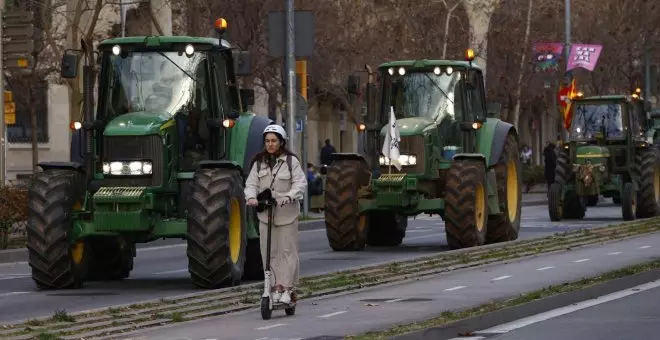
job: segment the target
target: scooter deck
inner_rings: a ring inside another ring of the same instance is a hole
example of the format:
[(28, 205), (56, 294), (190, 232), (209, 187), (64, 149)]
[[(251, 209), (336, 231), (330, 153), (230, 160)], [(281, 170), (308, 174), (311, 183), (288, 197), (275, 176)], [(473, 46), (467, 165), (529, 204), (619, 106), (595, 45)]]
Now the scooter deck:
[(274, 310), (282, 310), (294, 307), (297, 305), (294, 303), (289, 304), (281, 303), (277, 302), (279, 303), (273, 303), (272, 308)]

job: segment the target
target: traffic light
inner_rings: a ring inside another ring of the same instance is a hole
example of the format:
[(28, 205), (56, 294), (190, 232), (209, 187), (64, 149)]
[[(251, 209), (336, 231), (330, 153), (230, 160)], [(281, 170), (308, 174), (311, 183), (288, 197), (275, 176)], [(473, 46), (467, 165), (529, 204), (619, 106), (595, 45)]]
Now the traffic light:
[(4, 119), (5, 125), (14, 125), (16, 122), (16, 110), (15, 103), (13, 100), (13, 93), (10, 91), (4, 91)]
[(307, 80), (307, 60), (297, 60), (296, 63), (296, 74), (298, 87), (298, 90), (306, 101), (308, 99), (307, 95), (307, 85), (308, 87)]

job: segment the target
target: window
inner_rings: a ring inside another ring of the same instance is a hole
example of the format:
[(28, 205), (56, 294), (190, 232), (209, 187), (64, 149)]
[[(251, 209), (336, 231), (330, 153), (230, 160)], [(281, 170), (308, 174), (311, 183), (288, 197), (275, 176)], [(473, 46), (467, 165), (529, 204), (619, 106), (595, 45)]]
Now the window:
[[(35, 105), (35, 110), (37, 121), (37, 138), (39, 143), (46, 143), (49, 141), (48, 130), (48, 104), (47, 106), (48, 85), (45, 81), (35, 84), (25, 81), (9, 80), (7, 88), (13, 92), (14, 101), (16, 104), (16, 124), (6, 126), (8, 143), (31, 143), (32, 139), (31, 109), (31, 105)], [(30, 98), (29, 93), (30, 88), (32, 92), (32, 98)]]

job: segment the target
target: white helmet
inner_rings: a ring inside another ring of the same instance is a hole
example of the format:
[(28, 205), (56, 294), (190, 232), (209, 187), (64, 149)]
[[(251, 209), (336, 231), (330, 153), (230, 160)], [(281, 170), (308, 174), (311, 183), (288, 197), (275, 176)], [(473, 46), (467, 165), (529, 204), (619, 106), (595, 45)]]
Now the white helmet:
[(264, 137), (267, 133), (273, 133), (277, 134), (281, 138), (286, 141), (287, 139), (287, 135), (285, 130), (282, 126), (275, 124), (271, 124), (273, 125), (269, 125), (264, 129), (263, 133)]

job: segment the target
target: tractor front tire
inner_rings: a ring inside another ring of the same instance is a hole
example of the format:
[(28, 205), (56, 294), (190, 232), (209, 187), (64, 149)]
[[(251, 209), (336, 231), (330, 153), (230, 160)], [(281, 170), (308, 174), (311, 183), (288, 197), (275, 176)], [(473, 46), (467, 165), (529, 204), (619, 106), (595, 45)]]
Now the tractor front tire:
[(200, 169), (195, 173), (192, 186), (187, 219), (187, 254), (192, 282), (198, 287), (212, 289), (240, 284), (244, 265), (247, 239), (246, 228), (246, 211), (243, 187), (243, 180), (237, 171), (226, 169)]
[(359, 215), (358, 196), (360, 187), (368, 185), (370, 176), (369, 170), (365, 167), (361, 166), (361, 162), (349, 160), (337, 160), (328, 168), (325, 192), (325, 214), (326, 234), (331, 248), (335, 251), (359, 251), (365, 248), (367, 236), (367, 218), (365, 214)]
[(519, 157), (518, 156), (518, 143), (514, 134), (509, 134), (502, 154), (498, 162), (495, 166), (495, 170), (497, 182), (498, 199), (503, 213), (489, 217), (486, 238), (486, 244), (516, 240), (518, 238), (521, 221), (522, 189), (522, 171)]
[(485, 179), (485, 166), (481, 160), (454, 160), (448, 172), (447, 177), (445, 200), (445, 228), (447, 241), (451, 249), (456, 249), (483, 245), (486, 239), (488, 210), (487, 205), (487, 191)]
[(567, 149), (562, 148), (558, 152), (556, 165), (555, 170), (555, 183), (558, 183), (564, 186), (568, 183), (575, 180), (575, 177), (572, 171), (571, 163), (569, 159), (569, 153)]
[(550, 185), (548, 192), (548, 204), (549, 214), (551, 221), (560, 221), (563, 217), (562, 191), (562, 186), (558, 183), (554, 183)]
[(637, 211), (637, 195), (634, 189), (634, 185), (630, 181), (623, 184), (621, 199), (622, 198), (621, 206), (623, 219), (626, 221), (631, 221), (636, 219)]
[(660, 157), (658, 149), (653, 147), (636, 152), (634, 170), (638, 181), (637, 204), (636, 216), (639, 218), (648, 218), (660, 215)]
[(75, 209), (79, 209), (83, 200), (85, 188), (84, 175), (74, 170), (52, 169), (36, 174), (28, 191), (27, 236), (27, 247), (29, 255), (28, 263), (32, 271), (32, 278), (40, 289), (56, 289), (81, 288), (86, 275), (88, 254), (85, 241), (81, 240), (73, 244), (69, 237), (73, 229), (72, 213)]
[(135, 244), (127, 243), (124, 239), (117, 237), (95, 237), (87, 240), (90, 252), (90, 256), (88, 264), (88, 271), (86, 279), (90, 281), (121, 280), (129, 277), (134, 266)]

